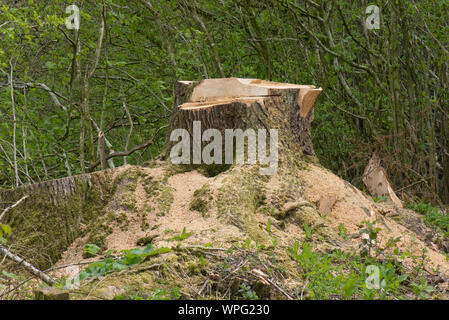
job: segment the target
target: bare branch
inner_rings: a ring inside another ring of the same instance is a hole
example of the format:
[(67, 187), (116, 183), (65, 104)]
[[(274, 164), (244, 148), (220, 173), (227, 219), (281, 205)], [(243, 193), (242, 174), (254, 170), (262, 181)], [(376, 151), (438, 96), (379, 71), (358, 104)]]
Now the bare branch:
[(104, 36), (105, 28), (104, 7), (104, 5), (103, 7), (102, 14), (102, 18), (100, 27), (99, 36), (96, 49), (95, 56), (95, 61), (91, 71), (90, 72), (88, 78), (90, 79), (93, 75), (94, 74), (98, 64), (101, 53), (103, 40)]
[(16, 262), (22, 266), (28, 271), (39, 278), (46, 283), (50, 285), (56, 284), (55, 283), (55, 281), (47, 275), (32, 265), (24, 259), (14, 254), (5, 248), (0, 246), (0, 253), (4, 255), (8, 258)]
[[(112, 153), (106, 156), (106, 160), (108, 160), (114, 157), (126, 157), (139, 150), (147, 148), (151, 145), (153, 144), (154, 138), (158, 133), (160, 130), (167, 127), (167, 125), (159, 128), (156, 132), (152, 139), (148, 140), (148, 141), (129, 150), (125, 152), (118, 152)], [(89, 167), (89, 171), (91, 171), (97, 167), (100, 163), (99, 159)]]
[(19, 204), (27, 198), (28, 198), (28, 195), (26, 195), (24, 196), (15, 203), (12, 205), (3, 210), (3, 211), (0, 215), (0, 221), (1, 221), (5, 214), (10, 210), (14, 208), (19, 205)]

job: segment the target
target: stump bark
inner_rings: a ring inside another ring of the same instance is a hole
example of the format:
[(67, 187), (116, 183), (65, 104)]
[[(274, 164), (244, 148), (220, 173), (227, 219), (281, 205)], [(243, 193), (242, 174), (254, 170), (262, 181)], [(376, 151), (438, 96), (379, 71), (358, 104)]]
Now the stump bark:
[(178, 81), (175, 90), (175, 105), (170, 122), (163, 155), (167, 157), (174, 142), (170, 140), (170, 133), (175, 129), (186, 129), (192, 140), (193, 136), (193, 123), (198, 120), (201, 124), (201, 134), (208, 129), (218, 129), (224, 137), (225, 129), (240, 129), (244, 131), (249, 128), (256, 129), (278, 129), (279, 147), (280, 162), (288, 154), (294, 153), (298, 157), (305, 155), (315, 155), (311, 135), (311, 125), (314, 115), (313, 104), (323, 89), (310, 85), (301, 85), (272, 82), (256, 79), (224, 78), (226, 79), (206, 79), (199, 82), (189, 81)]

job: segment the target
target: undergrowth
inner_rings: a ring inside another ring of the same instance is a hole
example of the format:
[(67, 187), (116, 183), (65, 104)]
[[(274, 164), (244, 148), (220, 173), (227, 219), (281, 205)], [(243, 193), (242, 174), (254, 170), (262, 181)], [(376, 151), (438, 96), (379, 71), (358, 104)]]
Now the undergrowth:
[(439, 230), (445, 237), (449, 238), (449, 214), (438, 208), (432, 206), (432, 205), (425, 203), (418, 203), (414, 204), (408, 204), (407, 207), (423, 215), (425, 223), (429, 226)]
[[(80, 272), (78, 278), (80, 282), (88, 278), (104, 276), (110, 273), (125, 270), (130, 267), (140, 264), (150, 257), (169, 252), (172, 250), (164, 247), (155, 250), (152, 245), (148, 244), (145, 248), (138, 248), (122, 251), (122, 255), (118, 257), (111, 256), (109, 252), (103, 261), (96, 261), (89, 264), (85, 270)], [(94, 252), (96, 253), (97, 249), (91, 245), (87, 245), (86, 249), (92, 252), (92, 248), (95, 248)]]
[[(276, 299), (394, 299), (392, 300), (441, 298), (441, 292), (434, 281), (424, 270), (425, 251), (420, 257), (413, 257), (410, 253), (400, 251), (396, 245), (400, 238), (390, 239), (384, 247), (380, 247), (377, 237), (380, 230), (374, 222), (364, 222), (364, 226), (360, 231), (362, 241), (359, 250), (345, 251), (338, 247), (323, 249), (314, 239), (312, 230), (308, 225), (304, 225), (306, 235), (303, 240), (297, 240), (289, 246), (280, 245), (278, 240), (273, 234), (269, 223), (266, 228), (273, 240), (271, 246), (262, 245), (250, 239), (234, 243), (228, 248), (215, 247), (211, 244), (204, 246), (179, 244), (171, 249), (164, 247), (156, 249), (150, 244), (144, 247), (121, 251), (120, 255), (114, 256), (110, 250), (103, 254), (98, 246), (91, 244), (85, 245), (85, 252), (88, 256), (100, 259), (91, 263), (74, 278), (61, 278), (56, 287), (72, 290), (80, 298), (88, 298), (95, 289), (108, 288), (107, 278), (124, 291), (112, 297), (117, 300), (225, 299), (239, 300)], [(0, 276), (0, 285), (5, 286), (6, 281), (20, 282), (25, 279), (15, 274), (4, 271)], [(193, 234), (185, 229), (172, 239), (180, 242)], [(413, 269), (408, 269), (400, 262), (406, 257), (415, 261)], [(31, 285), (18, 294), (23, 298), (31, 299)], [(79, 281), (78, 285), (85, 290), (73, 290), (74, 280)], [(346, 230), (342, 224), (339, 228), (340, 234), (347, 235)], [(122, 276), (127, 277), (127, 282), (121, 283)], [(145, 284), (137, 279), (147, 279)], [(138, 278), (146, 274), (145, 278)]]

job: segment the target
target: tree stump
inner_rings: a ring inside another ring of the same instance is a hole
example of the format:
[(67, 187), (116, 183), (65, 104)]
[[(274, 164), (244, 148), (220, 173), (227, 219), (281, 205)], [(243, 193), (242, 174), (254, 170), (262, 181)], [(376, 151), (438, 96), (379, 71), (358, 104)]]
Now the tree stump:
[[(191, 141), (190, 145), (194, 145), (193, 138), (195, 134), (194, 121), (200, 123), (200, 132), (195, 133), (202, 135), (207, 129), (217, 129), (224, 137), (227, 129), (255, 130), (264, 129), (268, 132), (274, 129), (278, 132), (278, 140), (279, 162), (285, 162), (287, 157), (291, 156), (299, 158), (303, 155), (315, 155), (311, 138), (311, 131), (310, 127), (314, 117), (313, 106), (316, 99), (322, 90), (312, 85), (301, 85), (272, 82), (255, 79), (227, 78), (223, 79), (206, 79), (199, 82), (189, 81), (178, 81), (175, 91), (175, 106), (171, 119), (163, 155), (166, 159), (176, 142), (170, 134), (176, 129), (185, 129), (189, 134)], [(201, 141), (203, 147), (205, 142)]]
[[(194, 121), (201, 123), (201, 134), (212, 128), (223, 134), (228, 129), (278, 130), (279, 169), (274, 176), (260, 175), (260, 165), (235, 165), (216, 168), (212, 165), (201, 164), (201, 172), (211, 178), (223, 172), (223, 180), (213, 204), (219, 216), (259, 241), (270, 241), (259, 228), (254, 212), (268, 208), (276, 208), (281, 216), (296, 217), (297, 224), (320, 225), (322, 221), (317, 211), (310, 207), (304, 208), (298, 205), (286, 211), (282, 209), (286, 203), (303, 203), (301, 182), (296, 172), (303, 167), (302, 155), (314, 155), (310, 132), (310, 125), (313, 118), (313, 104), (321, 90), (311, 86), (276, 83), (259, 80), (230, 78), (226, 79), (209, 79), (198, 82), (181, 81), (177, 84), (174, 111), (170, 121), (166, 145), (161, 158), (169, 158), (171, 149), (178, 142), (170, 140), (171, 131), (183, 128), (193, 138)], [(125, 169), (122, 173), (113, 169), (53, 180), (9, 190), (0, 190), (0, 212), (23, 197), (28, 196), (20, 205), (8, 211), (1, 222), (12, 226), (13, 232), (8, 241), (15, 246), (13, 251), (40, 269), (46, 269), (55, 263), (75, 239), (88, 236), (88, 241), (100, 245), (108, 234), (109, 216), (107, 206), (122, 202), (128, 207), (127, 198), (120, 195), (131, 187), (143, 173), (137, 167)], [(169, 161), (154, 161), (153, 165), (163, 167), (167, 174), (174, 175), (194, 168), (175, 166)], [(278, 180), (279, 189), (273, 199), (264, 201), (265, 188), (271, 177)], [(146, 181), (160, 189), (160, 198), (171, 192), (166, 180)], [(149, 195), (156, 197), (156, 202), (160, 200), (156, 193)], [(169, 205), (173, 199), (167, 196)]]

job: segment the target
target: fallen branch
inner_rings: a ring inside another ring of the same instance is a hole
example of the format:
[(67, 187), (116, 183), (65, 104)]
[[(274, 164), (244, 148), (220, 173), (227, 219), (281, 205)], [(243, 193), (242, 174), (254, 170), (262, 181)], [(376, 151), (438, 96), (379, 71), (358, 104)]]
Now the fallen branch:
[(177, 248), (175, 248), (175, 250), (178, 249), (180, 250), (185, 249), (191, 249), (208, 250), (216, 250), (221, 251), (225, 251), (229, 250), (225, 248), (211, 247), (206, 247), (198, 245), (187, 245), (189, 246), (184, 246)]
[[(144, 143), (133, 148), (125, 152), (116, 152), (108, 154), (105, 158), (106, 162), (107, 161), (112, 158), (117, 157), (126, 157), (139, 150), (148, 148), (149, 146), (153, 144), (154, 139), (160, 130), (167, 127), (168, 126), (163, 126), (159, 128), (158, 129), (154, 135), (153, 138)], [(97, 167), (101, 162), (101, 160), (97, 160), (96, 162), (89, 166), (89, 171), (91, 171)]]
[(279, 286), (271, 280), (269, 279), (265, 279), (279, 291), (283, 294), (290, 300), (294, 300), (290, 295)]
[(5, 214), (10, 210), (14, 208), (20, 204), (21, 202), (27, 198), (28, 198), (28, 195), (26, 195), (24, 196), (15, 203), (12, 205), (3, 210), (3, 211), (0, 215), (0, 221), (1, 221)]
[(47, 275), (32, 265), (24, 259), (12, 253), (8, 250), (5, 248), (0, 246), (0, 253), (2, 254), (21, 265), (28, 271), (39, 278), (46, 283), (50, 285), (54, 285), (55, 281)]
[[(90, 264), (95, 262), (99, 262), (104, 260), (104, 256), (102, 259), (94, 260), (83, 262), (75, 263), (56, 267), (52, 267), (47, 269), (43, 271), (43, 273), (47, 273), (53, 271), (70, 267), (83, 265)], [(24, 280), (14, 287), (0, 295), (0, 299), (4, 297), (14, 291), (18, 289), (26, 283), (33, 279), (35, 277), (33, 276), (30, 277)]]

